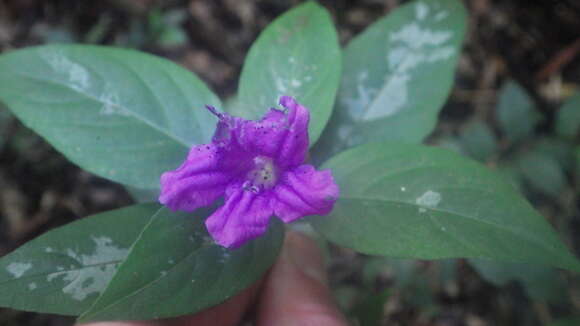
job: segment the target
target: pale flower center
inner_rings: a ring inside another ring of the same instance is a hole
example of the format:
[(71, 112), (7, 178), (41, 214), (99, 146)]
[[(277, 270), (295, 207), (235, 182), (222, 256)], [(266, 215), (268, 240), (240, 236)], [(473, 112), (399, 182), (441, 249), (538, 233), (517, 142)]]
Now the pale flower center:
[(247, 175), (247, 181), (243, 184), (244, 189), (257, 193), (263, 190), (272, 188), (276, 184), (277, 178), (277, 173), (276, 168), (273, 161), (269, 158), (264, 156), (258, 156), (254, 158), (254, 167)]

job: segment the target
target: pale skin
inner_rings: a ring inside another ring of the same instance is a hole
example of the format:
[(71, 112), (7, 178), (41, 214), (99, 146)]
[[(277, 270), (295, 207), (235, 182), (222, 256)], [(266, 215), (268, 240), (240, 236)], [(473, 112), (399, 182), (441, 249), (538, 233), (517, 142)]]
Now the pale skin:
[(267, 275), (249, 288), (224, 303), (194, 315), (155, 321), (133, 322), (106, 322), (87, 324), (82, 326), (215, 326), (231, 326), (238, 325), (246, 317), (251, 316), (255, 326), (295, 326), (347, 326), (348, 322), (336, 305), (327, 286), (327, 277), (322, 256), (318, 247), (313, 240), (302, 234), (295, 232), (287, 232), (284, 247), (277, 261)]

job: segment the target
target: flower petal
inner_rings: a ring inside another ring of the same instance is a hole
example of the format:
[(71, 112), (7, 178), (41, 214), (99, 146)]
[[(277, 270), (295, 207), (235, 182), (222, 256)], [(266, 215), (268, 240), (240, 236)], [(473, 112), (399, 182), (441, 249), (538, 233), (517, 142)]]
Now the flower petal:
[(174, 210), (192, 211), (200, 207), (209, 205), (224, 194), (227, 186), (236, 175), (230, 170), (222, 168), (220, 149), (213, 144), (195, 146), (191, 149), (187, 158), (178, 169), (163, 173), (161, 177), (161, 193), (158, 201)]
[(213, 213), (206, 221), (206, 226), (209, 232), (215, 241), (222, 246), (229, 248), (237, 248), (246, 242), (263, 234), (266, 230), (268, 225), (269, 219), (273, 214), (270, 203), (270, 198), (268, 193), (256, 193), (246, 190), (239, 184), (229, 187), (227, 191), (225, 204)]
[(256, 121), (239, 119), (234, 117), (223, 115), (221, 119), (229, 122), (222, 124), (232, 130), (229, 134), (221, 128), (215, 133), (224, 139), (223, 134), (228, 134), (225, 138), (233, 140), (232, 143), (237, 143), (244, 151), (274, 159), (279, 167), (296, 166), (303, 163), (305, 159), (308, 146), (308, 129), (309, 113), (307, 109), (299, 104), (292, 98), (284, 95), (280, 100), (280, 104), (288, 109), (287, 112), (276, 109), (270, 109), (268, 113), (260, 120)]
[(282, 96), (279, 101), (282, 106), (288, 109), (288, 122), (290, 126), (290, 130), (283, 144), (279, 153), (278, 160), (284, 162), (289, 166), (296, 166), (302, 164), (305, 160), (309, 145), (308, 126), (310, 115), (308, 109), (301, 105), (293, 98), (289, 96)]
[(339, 193), (338, 185), (334, 181), (330, 170), (317, 171), (312, 165), (301, 165), (293, 170), (285, 172), (278, 184), (273, 190), (272, 206), (275, 214), (286, 223), (291, 222), (299, 218), (309, 215), (325, 215), (329, 213), (338, 197)]

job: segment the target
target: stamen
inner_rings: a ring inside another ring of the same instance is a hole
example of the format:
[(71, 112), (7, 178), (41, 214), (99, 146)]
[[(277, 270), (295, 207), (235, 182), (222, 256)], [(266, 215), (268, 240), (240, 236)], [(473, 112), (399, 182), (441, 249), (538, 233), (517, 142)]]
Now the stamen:
[(246, 176), (247, 180), (244, 184), (244, 190), (248, 190), (254, 192), (272, 188), (276, 184), (277, 178), (277, 170), (272, 159), (264, 156), (258, 156), (254, 158), (254, 168)]

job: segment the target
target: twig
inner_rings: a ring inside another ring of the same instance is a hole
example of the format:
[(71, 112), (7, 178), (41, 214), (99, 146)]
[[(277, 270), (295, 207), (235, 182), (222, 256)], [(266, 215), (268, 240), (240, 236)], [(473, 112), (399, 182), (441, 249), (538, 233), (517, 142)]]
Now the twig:
[(555, 73), (559, 71), (565, 66), (573, 60), (580, 52), (580, 36), (578, 39), (568, 46), (561, 50), (556, 53), (548, 62), (543, 68), (538, 71), (535, 77), (536, 81), (541, 81), (546, 79)]

